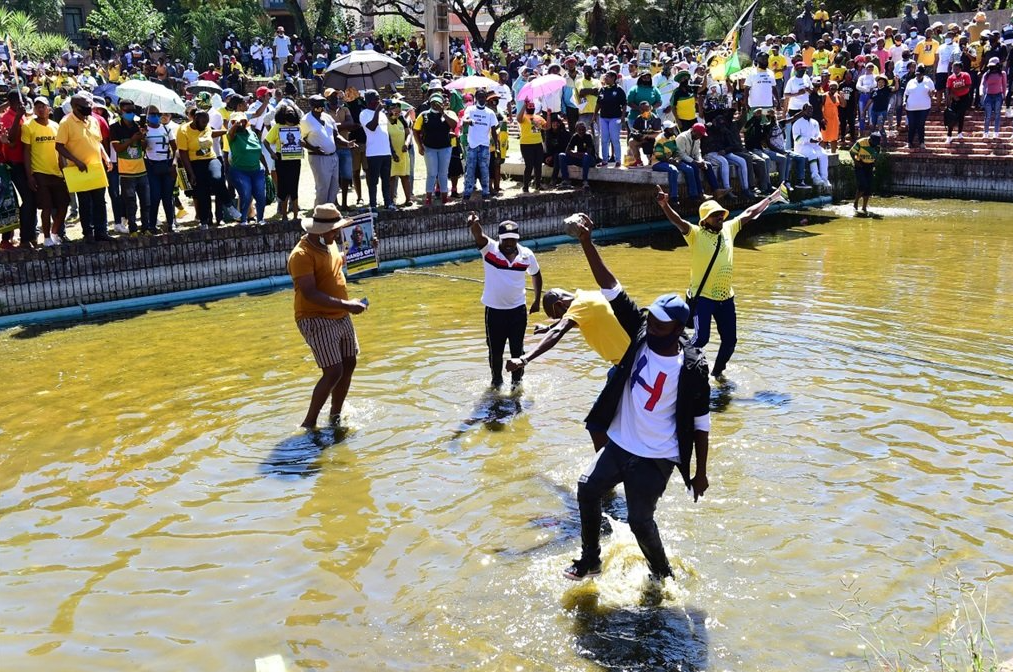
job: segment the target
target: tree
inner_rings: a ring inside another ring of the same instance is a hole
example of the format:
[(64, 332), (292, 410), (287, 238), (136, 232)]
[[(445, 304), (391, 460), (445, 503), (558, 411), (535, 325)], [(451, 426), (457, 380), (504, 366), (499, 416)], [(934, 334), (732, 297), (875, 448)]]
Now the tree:
[(93, 35), (98, 35), (102, 32), (108, 32), (110, 39), (117, 48), (122, 48), (134, 42), (144, 42), (152, 31), (160, 36), (163, 32), (164, 15), (156, 10), (151, 0), (97, 0), (95, 9), (89, 13), (83, 32)]
[(17, 58), (25, 57), (32, 60), (57, 57), (66, 51), (70, 44), (69, 40), (63, 36), (39, 31), (36, 19), (25, 12), (8, 10), (4, 7), (0, 7), (0, 34), (10, 36), (12, 46)]
[(2, 8), (16, 12), (20, 11), (32, 18), (40, 29), (47, 30), (57, 30), (62, 28), (62, 16), (64, 5), (64, 0), (5, 0)]

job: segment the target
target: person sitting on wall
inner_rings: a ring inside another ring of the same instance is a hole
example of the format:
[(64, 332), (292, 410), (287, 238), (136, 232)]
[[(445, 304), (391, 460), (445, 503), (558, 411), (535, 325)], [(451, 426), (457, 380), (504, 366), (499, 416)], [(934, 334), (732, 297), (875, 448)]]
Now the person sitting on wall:
[(641, 167), (645, 165), (641, 158), (641, 151), (646, 156), (647, 165), (650, 161), (655, 140), (662, 129), (661, 119), (655, 114), (650, 102), (645, 100), (640, 103), (638, 116), (634, 119), (630, 127), (628, 143), (628, 162), (630, 167)]

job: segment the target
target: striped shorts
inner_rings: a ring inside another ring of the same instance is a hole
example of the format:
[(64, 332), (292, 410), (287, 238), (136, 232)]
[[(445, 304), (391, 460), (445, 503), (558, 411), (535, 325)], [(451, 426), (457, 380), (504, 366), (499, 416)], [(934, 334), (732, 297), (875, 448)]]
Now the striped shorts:
[(304, 318), (296, 321), (297, 327), (312, 351), (316, 364), (322, 369), (341, 363), (343, 359), (357, 356), (359, 348), (356, 334), (350, 317), (346, 316), (338, 319), (319, 317)]

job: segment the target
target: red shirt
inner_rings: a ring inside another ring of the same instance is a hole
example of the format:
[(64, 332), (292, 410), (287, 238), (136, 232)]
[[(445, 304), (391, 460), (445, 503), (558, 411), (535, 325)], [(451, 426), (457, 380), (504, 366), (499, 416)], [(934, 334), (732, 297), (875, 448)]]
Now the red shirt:
[(952, 98), (961, 98), (969, 94), (971, 89), (972, 81), (970, 74), (966, 72), (962, 72), (958, 74), (951, 74), (947, 79), (946, 87)]
[[(20, 132), (14, 146), (4, 145), (0, 145), (0, 161), (13, 164), (24, 164), (24, 151), (22, 142), (20, 140)], [(0, 117), (0, 126), (5, 130), (10, 130), (14, 124), (15, 115), (12, 109), (7, 109)], [(31, 117), (26, 113), (21, 122), (23, 124), (31, 120)]]
[(219, 81), (220, 75), (217, 71), (206, 71), (199, 75), (199, 79), (207, 81), (212, 81), (217, 83)]

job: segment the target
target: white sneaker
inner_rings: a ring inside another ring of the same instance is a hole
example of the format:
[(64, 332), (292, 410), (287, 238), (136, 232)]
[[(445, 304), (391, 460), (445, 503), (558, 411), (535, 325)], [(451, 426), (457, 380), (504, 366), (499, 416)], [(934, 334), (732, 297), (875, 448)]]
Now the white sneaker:
[(990, 139), (994, 139), (996, 138), (996, 134), (994, 132), (990, 132), (987, 134), (987, 138)]
[(53, 233), (47, 240), (53, 245), (58, 246), (62, 244), (62, 240), (60, 238), (58, 234)]
[(128, 234), (129, 230), (127, 226), (121, 222), (116, 222), (113, 227), (116, 233), (124, 234)]
[(961, 132), (959, 132), (957, 136), (958, 139), (963, 140), (964, 138), (964, 134)]
[(44, 247), (51, 247), (59, 245), (59, 239), (54, 241), (52, 237), (45, 237), (43, 241)]
[(264, 226), (266, 225), (266, 221), (264, 220), (260, 220), (257, 222), (257, 226)]
[(953, 142), (953, 138), (951, 136), (947, 136), (945, 140), (945, 144), (950, 144)]

